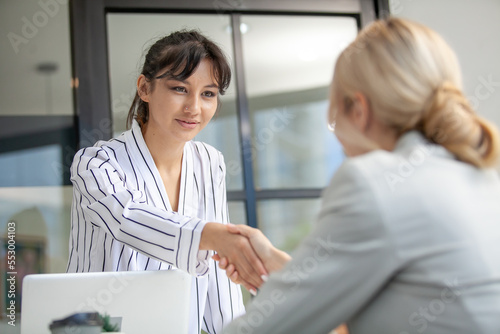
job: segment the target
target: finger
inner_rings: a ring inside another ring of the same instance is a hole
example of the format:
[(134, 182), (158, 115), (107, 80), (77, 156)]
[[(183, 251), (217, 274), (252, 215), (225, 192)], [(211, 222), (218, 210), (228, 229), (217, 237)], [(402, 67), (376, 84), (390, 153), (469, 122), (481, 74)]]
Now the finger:
[[(241, 247), (243, 246), (238, 247), (239, 251), (234, 259), (231, 260), (240, 278), (244, 281), (253, 286), (259, 287), (262, 283), (261, 279), (258, 274), (247, 259), (247, 258), (244, 254), (248, 252), (249, 244), (245, 247)], [(248, 243), (247, 239), (242, 237), (244, 241)]]
[(235, 267), (241, 280), (245, 282), (249, 285), (260, 287), (263, 282), (261, 280), (258, 273), (255, 271), (251, 265), (243, 255), (236, 263), (235, 261)]
[[(256, 294), (257, 288), (245, 281), (240, 278), (237, 271), (235, 269), (230, 275), (229, 272), (230, 268), (228, 266), (228, 270), (226, 270), (226, 274), (227, 274), (229, 278), (233, 283), (243, 285), (251, 294), (255, 296)], [(230, 264), (229, 266), (232, 266), (234, 269), (234, 265)]]
[(222, 257), (219, 262), (219, 267), (224, 270), (226, 270), (228, 265), (228, 261), (227, 257)]
[(235, 266), (233, 264), (229, 264), (225, 269), (226, 270), (226, 274), (229, 278), (230, 277), (236, 272)]
[(220, 261), (221, 257), (220, 259), (219, 253), (218, 255), (217, 253), (213, 255), (212, 258), (213, 259), (216, 261)]
[(247, 239), (244, 239), (244, 241), (241, 241), (242, 245), (240, 248), (240, 252), (243, 256), (241, 258), (238, 262), (233, 261), (239, 274), (241, 278), (254, 286), (259, 287), (261, 286), (263, 282), (261, 276), (263, 275), (267, 275), (267, 271), (249, 243)]
[(228, 275), (233, 282), (239, 284), (244, 283), (240, 280), (239, 279), (238, 273), (239, 272), (236, 271), (232, 272), (232, 273)]
[(250, 250), (246, 249), (245, 248), (244, 255), (246, 256), (247, 260), (251, 265), (253, 269), (259, 276), (260, 277), (264, 275), (267, 276), (269, 275), (264, 265), (261, 260), (255, 252), (255, 251), (252, 246)]
[[(250, 284), (246, 282), (241, 280), (241, 278), (239, 278), (235, 280), (239, 283), (236, 284), (240, 284), (244, 286), (247, 290), (248, 291), (254, 296), (256, 296), (257, 288)], [(237, 276), (237, 272), (234, 274), (232, 275)], [(237, 283), (234, 281), (233, 281), (233, 282)]]
[(240, 234), (240, 231), (237, 225), (235, 225), (230, 223), (228, 224), (227, 225), (227, 230), (231, 233), (236, 234)]

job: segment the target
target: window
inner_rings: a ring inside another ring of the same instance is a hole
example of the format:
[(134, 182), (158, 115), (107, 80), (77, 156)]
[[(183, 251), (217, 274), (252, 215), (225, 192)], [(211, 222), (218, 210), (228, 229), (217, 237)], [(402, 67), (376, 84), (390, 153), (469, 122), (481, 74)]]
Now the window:
[[(120, 13), (114, 11), (106, 15), (108, 60), (110, 77), (110, 99), (113, 136), (125, 130), (126, 117), (135, 93), (135, 85), (147, 48), (159, 38), (179, 29), (197, 29), (218, 43), (229, 57), (233, 66), (233, 80), (226, 94), (222, 99), (222, 108), (213, 120), (195, 139), (210, 143), (224, 154), (227, 168), (227, 185), (231, 219), (235, 223), (246, 223), (270, 231), (268, 224), (285, 224), (281, 219), (271, 221), (276, 214), (269, 215), (274, 210), (287, 210), (292, 214), (298, 210), (308, 213), (311, 222), (320, 202), (309, 198), (317, 197), (343, 159), (343, 152), (335, 137), (326, 128), (329, 86), (336, 56), (357, 34), (358, 24), (356, 16), (241, 15), (237, 17), (228, 13)], [(299, 203), (314, 203), (311, 210), (303, 210), (304, 205), (294, 206), (295, 201)], [(279, 201), (268, 190), (277, 191), (286, 198)], [(241, 130), (249, 125), (251, 131), (245, 138)], [(242, 112), (241, 108), (247, 108), (248, 124)], [(284, 225), (278, 230), (286, 234)], [(232, 28), (236, 25), (240, 27), (235, 33)], [(245, 149), (243, 143), (246, 139), (249, 144)], [(309, 190), (306, 195), (299, 190)], [(243, 86), (238, 79), (244, 78)]]
[[(68, 258), (68, 242), (72, 191), (69, 175), (69, 169), (77, 143), (77, 134), (73, 101), (74, 82), (71, 77), (71, 58), (69, 14), (69, 6), (58, 1), (1, 1), (0, 6), (0, 25), (3, 37), (0, 42), (0, 69), (2, 85), (0, 92), (0, 269), (2, 280), (0, 287), (0, 313), (5, 315), (7, 303), (15, 299), (16, 312), (20, 312), (20, 300), (23, 277), (28, 274), (50, 272), (65, 272)], [(6, 272), (15, 272), (16, 282), (15, 296), (11, 299), (6, 293)], [(16, 327), (7, 325), (8, 318), (0, 316), (0, 332), (11, 334), (21, 323), (16, 318)], [(15, 264), (11, 267), (6, 260), (9, 243), (15, 240), (16, 252)]]

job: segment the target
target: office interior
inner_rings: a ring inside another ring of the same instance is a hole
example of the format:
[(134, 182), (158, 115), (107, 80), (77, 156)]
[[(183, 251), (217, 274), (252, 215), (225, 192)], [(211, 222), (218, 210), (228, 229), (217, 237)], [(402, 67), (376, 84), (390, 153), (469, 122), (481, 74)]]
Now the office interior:
[[(0, 60), (0, 209), (1, 313), (5, 315), (8, 232), (8, 222), (16, 222), (16, 235), (19, 300), (23, 275), (66, 272), (72, 191), (68, 170), (77, 149), (115, 136), (126, 130), (125, 120), (135, 92), (135, 82), (145, 50), (157, 38), (179, 29), (198, 29), (221, 45), (232, 63), (233, 79), (216, 117), (196, 139), (207, 142), (222, 152), (226, 161), (230, 222), (258, 227), (280, 250), (293, 251), (311, 228), (319, 211), (321, 192), (345, 157), (339, 143), (327, 128), (328, 91), (336, 57), (355, 38), (358, 31), (377, 18), (392, 15), (412, 19), (428, 25), (442, 35), (456, 52), (462, 67), (465, 93), (481, 115), (500, 126), (500, 41), (497, 33), (500, 29), (500, 2), (496, 0), (394, 0), (389, 1), (339, 0), (247, 0), (122, 1), (112, 0), (0, 0)], [(0, 316), (0, 333), (19, 333), (19, 327), (8, 326), (6, 316)]]

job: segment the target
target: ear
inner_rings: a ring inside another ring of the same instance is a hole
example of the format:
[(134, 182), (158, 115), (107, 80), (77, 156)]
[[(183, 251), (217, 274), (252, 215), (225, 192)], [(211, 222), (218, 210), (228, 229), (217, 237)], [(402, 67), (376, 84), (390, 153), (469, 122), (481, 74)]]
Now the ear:
[(369, 129), (371, 122), (371, 109), (370, 104), (367, 98), (364, 94), (360, 92), (355, 92), (353, 102), (354, 102), (351, 113), (351, 118), (353, 122), (356, 127), (360, 132), (365, 133)]
[(137, 91), (140, 98), (145, 102), (149, 102), (150, 83), (147, 81), (146, 77), (142, 74), (138, 77), (137, 84)]

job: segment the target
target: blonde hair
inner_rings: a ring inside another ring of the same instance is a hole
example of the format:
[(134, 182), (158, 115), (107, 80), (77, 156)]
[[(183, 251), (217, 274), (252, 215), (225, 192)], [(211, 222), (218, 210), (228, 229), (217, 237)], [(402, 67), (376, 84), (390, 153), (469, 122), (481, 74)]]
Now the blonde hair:
[(384, 124), (396, 130), (399, 135), (411, 130), (419, 130), (430, 140), (445, 147), (460, 160), (478, 167), (489, 167), (496, 164), (500, 146), (497, 129), (489, 122), (478, 116), (462, 93), (462, 81), (457, 57), (445, 41), (436, 33), (423, 25), (397, 18), (376, 21), (361, 31), (357, 38), (341, 54), (336, 62), (333, 84), (335, 98), (340, 98), (348, 105), (353, 102), (355, 92), (361, 92), (367, 97), (375, 117)]

